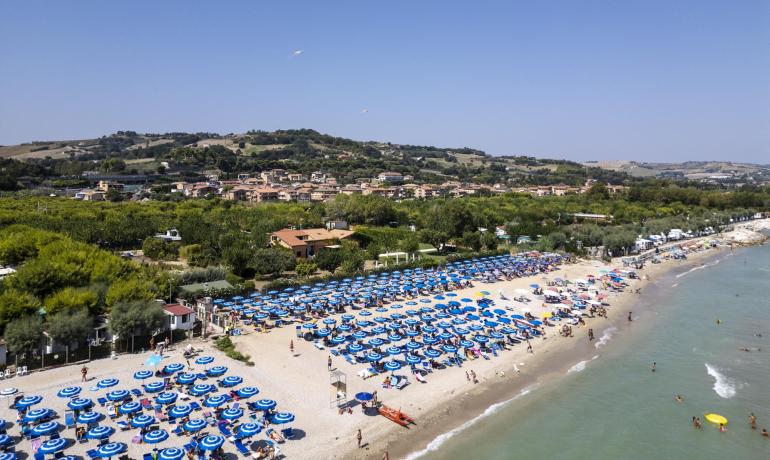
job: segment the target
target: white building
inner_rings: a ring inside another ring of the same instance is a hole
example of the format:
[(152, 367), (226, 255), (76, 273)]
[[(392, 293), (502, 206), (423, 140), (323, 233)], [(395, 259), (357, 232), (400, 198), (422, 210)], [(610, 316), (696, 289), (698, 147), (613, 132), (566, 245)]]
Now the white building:
[(167, 330), (183, 330), (187, 331), (192, 329), (196, 316), (194, 310), (180, 304), (168, 304), (163, 307), (164, 312), (167, 316), (166, 327)]

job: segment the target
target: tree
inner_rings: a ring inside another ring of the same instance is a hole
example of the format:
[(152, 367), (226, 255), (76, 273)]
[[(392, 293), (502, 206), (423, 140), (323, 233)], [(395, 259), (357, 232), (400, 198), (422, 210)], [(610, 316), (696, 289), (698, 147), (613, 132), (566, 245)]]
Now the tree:
[(19, 355), (23, 355), (37, 348), (43, 335), (43, 326), (40, 317), (36, 315), (29, 315), (11, 321), (6, 329), (4, 337), (9, 349)]
[(9, 289), (0, 293), (0, 329), (4, 329), (10, 321), (22, 317), (36, 314), (41, 306), (39, 300), (34, 296), (28, 293), (22, 292), (17, 290)]
[(161, 327), (165, 320), (165, 314), (159, 304), (154, 301), (144, 301), (139, 300), (127, 302), (119, 302), (114, 305), (110, 311), (109, 324), (110, 331), (120, 339), (128, 339), (129, 337), (133, 340), (134, 335), (149, 333)]
[(300, 260), (296, 262), (295, 270), (300, 277), (306, 277), (310, 276), (316, 272), (318, 268), (316, 264), (313, 262), (305, 260)]
[(291, 251), (281, 248), (266, 248), (255, 251), (252, 264), (256, 273), (263, 275), (271, 274), (276, 275), (288, 270), (294, 268), (296, 260)]
[(133, 276), (129, 278), (113, 284), (109, 287), (106, 294), (105, 303), (108, 308), (113, 306), (117, 303), (135, 300), (151, 300), (157, 298), (158, 294), (158, 288), (152, 280), (139, 276)]
[(321, 248), (316, 254), (313, 260), (320, 269), (333, 272), (343, 263), (343, 252), (338, 248)]
[(435, 247), (439, 251), (441, 251), (449, 238), (448, 234), (444, 232), (430, 229), (426, 229), (420, 230), (418, 234), (420, 240), (428, 243)]
[(407, 257), (419, 251), (419, 243), (417, 239), (414, 234), (409, 234), (407, 237), (399, 242), (399, 246), (402, 252), (407, 253)]
[(470, 248), (478, 252), (482, 246), (479, 232), (465, 232), (462, 236), (462, 243), (464, 247)]
[(98, 313), (99, 295), (95, 292), (88, 289), (80, 289), (69, 287), (52, 294), (44, 302), (45, 308), (47, 315), (53, 315), (62, 312), (70, 312), (84, 309), (94, 314)]
[(494, 232), (486, 231), (481, 234), (480, 241), (485, 248), (489, 250), (496, 250), (498, 246), (498, 239)]
[(68, 348), (72, 343), (83, 343), (92, 329), (93, 322), (86, 309), (72, 311), (64, 311), (51, 315), (47, 317), (47, 331), (49, 336), (55, 341), (66, 346)]
[(587, 190), (586, 195), (588, 198), (595, 199), (609, 199), (609, 191), (604, 183), (596, 182)]

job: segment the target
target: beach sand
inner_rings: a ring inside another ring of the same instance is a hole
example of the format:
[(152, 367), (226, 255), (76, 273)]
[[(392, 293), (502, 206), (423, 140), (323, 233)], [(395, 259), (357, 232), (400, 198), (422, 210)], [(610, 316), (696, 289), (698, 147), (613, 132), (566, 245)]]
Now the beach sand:
[[(641, 296), (666, 271), (676, 267), (697, 266), (710, 255), (729, 248), (725, 245), (720, 248), (689, 254), (687, 260), (648, 264), (637, 273), (650, 279), (632, 280), (625, 292), (608, 294), (608, 318), (588, 318), (586, 327), (574, 327), (574, 338), (561, 337), (555, 328), (546, 328), (547, 338), (533, 339), (534, 354), (526, 353), (526, 344), (520, 344), (490, 360), (477, 359), (456, 367), (435, 371), (426, 377), (428, 383), (421, 384), (410, 377), (411, 384), (401, 390), (381, 388), (381, 377), (364, 380), (355, 375), (364, 365), (351, 365), (340, 358), (333, 358), (333, 367), (346, 373), (348, 398), (360, 391), (377, 391), (379, 399), (386, 405), (400, 409), (416, 419), (416, 425), (407, 430), (380, 416), (364, 414), (359, 405), (349, 413), (339, 414), (335, 404), (327, 366), (328, 350), (318, 350), (309, 342), (297, 338), (293, 324), (261, 334), (250, 329), (246, 335), (232, 337), (239, 351), (250, 355), (256, 366), (251, 367), (228, 358), (205, 342), (194, 342), (195, 346), (216, 358), (215, 364), (229, 366), (228, 374), (244, 377), (244, 385), (257, 386), (261, 393), (254, 398), (269, 398), (278, 401), (277, 410), (295, 413), (295, 438), (281, 445), (281, 451), (288, 458), (381, 458), (387, 449), (392, 460), (425, 448), (432, 440), (484, 412), (489, 406), (509, 399), (546, 379), (559, 378), (571, 364), (596, 354), (595, 343), (588, 342), (587, 329), (592, 327), (598, 340), (607, 329), (624, 323), (640, 294), (633, 294), (634, 289), (641, 288)], [(115, 388), (137, 388), (140, 383), (132, 379), (133, 372), (144, 368), (143, 364), (150, 352), (88, 362), (90, 383), (80, 384), (80, 365), (57, 368), (6, 381), (3, 386), (13, 386), (28, 394), (39, 394), (45, 398), (40, 407), (51, 407), (63, 415), (65, 400), (56, 397), (56, 391), (64, 386), (83, 385), (82, 396), (96, 399), (96, 394), (87, 389), (99, 379), (107, 376), (119, 378), (122, 383)], [(491, 284), (478, 284), (473, 288), (457, 291), (459, 297), (475, 297), (480, 290), (489, 290), (497, 305), (521, 307), (522, 303), (499, 300), (499, 290), (512, 300), (517, 288), (527, 289), (531, 283), (544, 284), (545, 276), (538, 276)], [(598, 261), (581, 260), (548, 274), (547, 278), (577, 279), (598, 274), (599, 269), (622, 267), (618, 259), (608, 266)], [(128, 442), (130, 458), (141, 458), (141, 453), (149, 451), (148, 446), (130, 443), (137, 430), (116, 433), (110, 440)], [(185, 362), (181, 355), (183, 344), (179, 344), (162, 363)], [(67, 454), (83, 455), (86, 449), (94, 447), (96, 441), (67, 448)], [(533, 301), (527, 306), (536, 317), (545, 310), (540, 301), (529, 295)], [(187, 440), (173, 435), (161, 447), (183, 446)], [(15, 421), (16, 412), (1, 404), (0, 417)], [(477, 373), (479, 384), (474, 384), (466, 380), (465, 370)], [(364, 448), (357, 449), (355, 435), (358, 429), (362, 430)], [(20, 441), (16, 450), (29, 451), (29, 441)], [(225, 452), (236, 454), (234, 447), (225, 442)], [(61, 436), (73, 439), (72, 429)], [(294, 341), (294, 354), (289, 351), (289, 342)], [(408, 376), (408, 368), (396, 373)], [(217, 429), (208, 429), (214, 435)]]

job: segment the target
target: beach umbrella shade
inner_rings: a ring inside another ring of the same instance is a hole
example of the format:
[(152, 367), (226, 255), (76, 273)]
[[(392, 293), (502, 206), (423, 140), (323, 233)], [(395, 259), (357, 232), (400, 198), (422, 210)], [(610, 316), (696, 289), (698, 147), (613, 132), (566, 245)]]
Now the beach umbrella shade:
[(166, 430), (158, 429), (160, 430), (154, 430), (146, 433), (143, 437), (143, 441), (148, 444), (156, 444), (165, 441), (169, 436)]
[(316, 331), (315, 330), (315, 334), (319, 337), (326, 337), (330, 335), (331, 335), (331, 330), (327, 328), (323, 328)]
[(39, 424), (32, 429), (32, 433), (35, 435), (43, 436), (51, 434), (58, 431), (60, 427), (59, 423), (55, 421), (50, 421)]
[(172, 363), (167, 365), (163, 368), (163, 372), (167, 374), (172, 374), (183, 370), (184, 369), (184, 365), (180, 363)]
[(204, 406), (211, 407), (218, 407), (227, 402), (228, 399), (225, 396), (221, 395), (215, 395), (207, 398), (204, 402)]
[(192, 407), (188, 405), (176, 405), (170, 409), (168, 415), (172, 418), (182, 418), (188, 416), (192, 411)]
[(195, 360), (195, 364), (200, 365), (207, 365), (213, 362), (214, 358), (210, 356), (203, 356), (201, 357), (200, 357)]
[(18, 391), (18, 389), (13, 387), (10, 387), (0, 390), (0, 396), (10, 396), (16, 394)]
[(199, 448), (203, 450), (213, 451), (219, 448), (223, 445), (225, 439), (221, 436), (215, 435), (209, 435), (200, 440), (199, 444)]
[(215, 377), (221, 376), (227, 372), (228, 368), (224, 366), (215, 366), (205, 371), (208, 376)]
[(368, 392), (360, 392), (355, 395), (355, 399), (362, 402), (366, 402), (372, 400), (373, 398), (373, 394)]
[(259, 392), (258, 388), (254, 387), (245, 387), (241, 388), (236, 392), (239, 397), (239, 398), (243, 398), (246, 399), (254, 396), (259, 393)]
[(397, 347), (389, 347), (385, 350), (389, 355), (393, 356), (401, 354), (403, 352), (401, 348)]
[(237, 432), (240, 438), (250, 437), (260, 433), (261, 431), (261, 427), (259, 424), (250, 422), (239, 425)]
[(131, 401), (123, 404), (119, 407), (119, 412), (122, 414), (132, 414), (141, 411), (142, 407), (140, 403), (135, 401)]
[(202, 419), (191, 419), (184, 424), (184, 429), (187, 431), (192, 433), (197, 432), (203, 429), (208, 425), (206, 421)]
[(153, 372), (149, 370), (141, 370), (139, 371), (138, 371), (133, 374), (133, 378), (139, 380), (144, 380), (153, 376)]
[(45, 454), (54, 454), (58, 452), (62, 451), (67, 447), (68, 443), (65, 439), (61, 438), (49, 440), (41, 444), (39, 448), (38, 447), (38, 452)]
[(108, 458), (124, 453), (127, 449), (127, 445), (124, 443), (109, 443), (103, 445), (98, 448), (97, 453), (98, 456)]
[(438, 342), (438, 339), (433, 337), (428, 337), (424, 338), (423, 342), (428, 345), (432, 345)]
[(196, 384), (190, 389), (190, 393), (196, 396), (201, 396), (209, 393), (215, 391), (216, 387), (211, 384)]
[(442, 348), (444, 352), (449, 353), (453, 353), (457, 352), (457, 347), (456, 347), (452, 345), (444, 345)]
[(113, 401), (120, 401), (126, 399), (130, 397), (130, 393), (126, 390), (115, 390), (108, 392), (106, 396), (108, 400)]
[(97, 387), (102, 389), (112, 387), (118, 384), (120, 380), (113, 378), (108, 378), (100, 380), (97, 384)]
[(27, 411), (23, 418), (23, 422), (35, 422), (49, 418), (53, 416), (53, 412), (51, 409), (43, 408), (33, 409)]
[(138, 428), (144, 428), (151, 425), (156, 422), (155, 417), (145, 414), (141, 414), (134, 417), (131, 421), (131, 426)]
[(16, 453), (14, 452), (6, 452), (4, 453), (0, 453), (0, 460), (16, 460), (17, 458)]
[(158, 455), (158, 460), (181, 460), (187, 455), (183, 449), (175, 447), (170, 447), (172, 448), (167, 448), (162, 450)]
[(15, 406), (20, 409), (25, 409), (34, 405), (39, 404), (43, 400), (42, 396), (36, 395), (32, 395), (28, 396), (25, 396), (21, 398), (16, 402)]
[(472, 339), (478, 343), (483, 344), (488, 342), (489, 341), (488, 337), (487, 337), (483, 335), (477, 335)]
[(220, 416), (224, 419), (229, 420), (234, 420), (239, 418), (243, 416), (244, 413), (242, 409), (238, 408), (230, 408), (221, 412)]
[(387, 370), (392, 372), (401, 369), (401, 364), (395, 361), (389, 361), (384, 364), (384, 368)]
[(78, 423), (87, 424), (95, 423), (101, 420), (103, 416), (99, 413), (88, 411), (90, 412), (82, 412), (78, 415), (77, 420)]
[(197, 377), (197, 375), (190, 373), (179, 373), (181, 374), (177, 374), (176, 379), (178, 383), (184, 385), (188, 385), (192, 384), (196, 381)]
[(243, 382), (243, 378), (239, 376), (228, 376), (221, 380), (220, 385), (224, 387), (231, 387), (239, 385)]
[(57, 392), (57, 396), (63, 398), (71, 398), (78, 395), (81, 391), (81, 388), (77, 386), (73, 386), (71, 387), (67, 387), (62, 389)]
[(90, 407), (94, 404), (91, 399), (81, 398), (76, 398), (68, 401), (67, 405), (70, 409), (77, 410), (82, 410)]
[(397, 334), (392, 334), (388, 335), (388, 340), (392, 341), (390, 342), (395, 342), (399, 341), (403, 338), (401, 335)]
[(406, 357), (406, 362), (411, 365), (417, 364), (421, 362), (421, 359), (418, 357), (413, 355), (409, 355), (407, 356)]
[(295, 416), (293, 414), (284, 412), (274, 413), (270, 418), (270, 422), (274, 424), (285, 424), (293, 422), (295, 420)]
[(13, 445), (14, 441), (12, 437), (4, 433), (0, 435), (0, 447), (7, 447)]
[(341, 336), (335, 336), (330, 339), (330, 342), (333, 344), (338, 345), (345, 342), (345, 338)]
[(348, 350), (352, 353), (357, 353), (363, 350), (365, 348), (361, 345), (356, 343), (354, 343), (347, 346)]
[(100, 425), (92, 428), (86, 432), (85, 438), (89, 439), (93, 439), (98, 440), (107, 439), (115, 433), (115, 429), (113, 427), (104, 425)]
[(157, 403), (165, 405), (174, 403), (178, 399), (178, 394), (173, 392), (164, 392), (159, 394), (156, 398)]
[(437, 350), (433, 349), (428, 349), (430, 350), (427, 350), (423, 353), (428, 357), (434, 359), (440, 356), (441, 353)]
[(406, 344), (407, 349), (412, 350), (416, 350), (422, 348), (423, 345), (421, 343), (413, 341), (411, 341), (407, 343)]
[(371, 352), (366, 355), (367, 360), (371, 362), (375, 362), (380, 360), (382, 359), (382, 355), (378, 354), (380, 353)]
[(144, 384), (145, 391), (146, 391), (150, 393), (154, 393), (163, 391), (165, 388), (165, 383), (161, 381), (154, 381), (156, 382), (151, 382), (145, 385)]
[(257, 410), (265, 411), (274, 409), (276, 407), (276, 403), (274, 400), (266, 399), (260, 399), (256, 403), (255, 402), (253, 407)]

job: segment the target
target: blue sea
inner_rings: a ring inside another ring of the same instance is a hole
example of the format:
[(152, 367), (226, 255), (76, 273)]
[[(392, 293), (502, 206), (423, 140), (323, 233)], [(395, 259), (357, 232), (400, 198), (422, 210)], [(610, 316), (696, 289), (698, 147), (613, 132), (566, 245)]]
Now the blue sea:
[[(434, 440), (427, 449), (409, 456), (426, 460), (477, 459), (589, 459), (593, 460), (638, 459), (770, 459), (770, 439), (759, 435), (763, 426), (770, 430), (770, 245), (723, 252), (703, 264), (685, 263), (659, 280), (634, 308), (635, 321), (596, 331), (601, 342), (590, 359), (575, 363), (563, 377), (524, 390), (518, 397), (489, 408), (483, 415)], [(729, 420), (726, 433), (720, 433), (716, 425), (705, 422), (702, 430), (696, 430), (690, 421), (694, 415), (703, 419), (705, 413), (719, 413)], [(753, 412), (759, 421), (757, 430), (750, 429), (748, 415)], [(651, 372), (651, 363), (657, 362), (656, 372)], [(675, 400), (676, 394), (683, 396), (682, 403)]]

